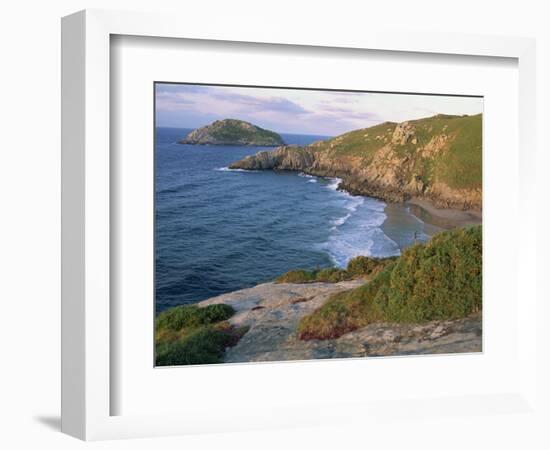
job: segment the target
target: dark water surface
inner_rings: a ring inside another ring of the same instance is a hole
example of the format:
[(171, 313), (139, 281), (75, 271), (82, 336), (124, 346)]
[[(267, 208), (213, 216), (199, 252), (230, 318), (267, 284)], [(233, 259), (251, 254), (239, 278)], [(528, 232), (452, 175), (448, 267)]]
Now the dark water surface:
[[(392, 205), (386, 209), (385, 202), (367, 197), (355, 197), (336, 190), (338, 180), (312, 177), (304, 174), (285, 172), (228, 170), (229, 163), (267, 148), (255, 147), (181, 145), (176, 142), (191, 130), (157, 127), (156, 158), (156, 308), (158, 312), (172, 306), (193, 303), (220, 294), (266, 282), (291, 269), (337, 266), (343, 267), (355, 255), (387, 256), (399, 254), (400, 250), (413, 242), (415, 231), (418, 239), (425, 240), (424, 224), (403, 207)], [(293, 144), (307, 144), (324, 137), (282, 134), (284, 141)]]

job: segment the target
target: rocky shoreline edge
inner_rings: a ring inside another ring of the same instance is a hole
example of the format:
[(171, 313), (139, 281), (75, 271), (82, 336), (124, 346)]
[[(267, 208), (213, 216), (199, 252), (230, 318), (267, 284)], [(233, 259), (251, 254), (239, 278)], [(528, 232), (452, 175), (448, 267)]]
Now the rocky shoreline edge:
[(333, 294), (358, 287), (366, 282), (365, 280), (353, 280), (336, 283), (266, 283), (218, 296), (198, 303), (199, 307), (217, 304), (230, 305), (236, 312), (228, 321), (233, 327), (247, 327), (248, 330), (236, 345), (226, 349), (223, 362), (230, 363), (367, 357), (456, 353), (473, 353), (482, 351), (482, 321), (479, 313), (466, 318), (453, 320), (440, 320), (417, 324), (391, 323), (375, 323), (345, 334), (337, 339), (311, 340), (300, 340), (296, 331), (300, 320), (322, 306)]
[[(411, 212), (424, 221), (421, 216), (431, 218), (431, 223), (444, 229), (449, 229), (455, 226), (481, 224), (481, 206), (465, 203), (446, 201), (436, 197), (424, 196), (413, 196), (398, 189), (386, 186), (382, 187), (369, 183), (364, 179), (347, 171), (314, 169), (302, 163), (291, 164), (290, 166), (280, 166), (269, 160), (264, 164), (256, 160), (260, 155), (269, 153), (264, 151), (230, 164), (228, 168), (234, 170), (270, 170), (278, 172), (299, 172), (316, 177), (327, 178), (335, 178), (340, 180), (337, 189), (353, 196), (363, 196), (377, 199), (394, 204), (412, 205)], [(280, 147), (270, 152), (277, 152), (285, 147)]]

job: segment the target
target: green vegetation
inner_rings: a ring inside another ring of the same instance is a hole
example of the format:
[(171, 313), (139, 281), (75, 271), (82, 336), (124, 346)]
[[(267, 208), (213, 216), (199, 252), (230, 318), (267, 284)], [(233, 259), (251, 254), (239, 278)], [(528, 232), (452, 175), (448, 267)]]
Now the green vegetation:
[(236, 345), (238, 341), (247, 330), (245, 327), (236, 329), (228, 327), (213, 327), (201, 327), (189, 333), (185, 338), (170, 342), (158, 342), (156, 348), (156, 362), (158, 366), (175, 365), (188, 365), (220, 363), (226, 348)]
[(184, 306), (180, 306), (169, 309), (157, 315), (156, 324), (157, 329), (168, 329), (176, 331), (185, 328), (195, 328), (203, 325), (207, 325), (226, 320), (234, 314), (234, 310), (231, 306), (224, 304), (215, 304), (201, 308), (195, 305)]
[(336, 268), (327, 268), (325, 269), (316, 269), (311, 271), (300, 269), (290, 271), (278, 277), (275, 281), (277, 283), (300, 283), (298, 284), (314, 282), (337, 282), (349, 279), (345, 270)]
[(302, 171), (317, 176), (339, 177), (343, 179), (342, 188), (355, 195), (365, 195), (383, 199), (390, 202), (401, 202), (416, 196), (430, 201), (437, 207), (480, 211), (482, 207), (482, 114), (457, 116), (439, 114), (431, 117), (397, 123), (387, 122), (368, 128), (355, 130), (327, 140), (315, 142), (303, 147), (286, 146), (272, 152), (261, 152), (230, 164), (231, 168), (249, 169)]
[(244, 328), (235, 328), (226, 322), (235, 312), (231, 306), (223, 304), (216, 304), (203, 307), (199, 307), (195, 305), (187, 306), (180, 306), (164, 311), (157, 316), (155, 324), (156, 358), (156, 364), (161, 366), (166, 365), (205, 364), (221, 362), (225, 349), (236, 344), (248, 329)]
[(221, 141), (230, 142), (246, 141), (263, 142), (269, 145), (282, 145), (283, 142), (280, 136), (276, 133), (242, 121), (231, 119), (226, 119), (226, 120), (214, 123), (221, 125), (212, 128), (210, 133), (212, 137)]
[(478, 115), (463, 117), (458, 121), (450, 122), (448, 130), (454, 137), (449, 147), (449, 151), (442, 155), (437, 162), (440, 178), (453, 188), (481, 188), (482, 172), (482, 125), (481, 114)]
[[(411, 157), (415, 162), (413, 174), (421, 179), (426, 185), (437, 181), (445, 183), (454, 189), (481, 188), (482, 172), (482, 114), (470, 116), (456, 116), (440, 114), (432, 117), (409, 121), (414, 131), (414, 138), (403, 144), (392, 143), (392, 136), (397, 124), (388, 122), (368, 128), (351, 131), (335, 138), (318, 143), (312, 148), (316, 151), (327, 152), (334, 157), (348, 156), (361, 158), (365, 167), (374, 161), (376, 151), (389, 144), (398, 158)], [(445, 135), (448, 139), (445, 145), (445, 151), (419, 156), (418, 150), (439, 136)]]
[(209, 125), (194, 130), (179, 142), (185, 144), (236, 145), (247, 145), (270, 146), (283, 145), (284, 142), (279, 134), (259, 127), (244, 121), (233, 119), (226, 119), (222, 120), (218, 120)]
[(350, 260), (346, 269), (332, 268), (316, 269), (311, 271), (300, 269), (287, 272), (276, 279), (275, 283), (299, 283), (322, 282), (329, 282), (334, 283), (361, 277), (367, 277), (372, 276), (379, 272), (391, 262), (396, 259), (394, 257), (386, 258), (374, 258), (363, 256), (359, 256)]
[(317, 143), (316, 148), (320, 151), (330, 151), (336, 156), (360, 156), (369, 160), (374, 154), (374, 152), (390, 141), (393, 133), (397, 124), (392, 122), (386, 122), (369, 128), (355, 130), (341, 135), (331, 139)]
[(428, 243), (415, 245), (406, 250), (399, 258), (391, 262), (369, 282), (357, 288), (334, 295), (319, 309), (302, 319), (298, 328), (299, 337), (304, 340), (313, 339), (329, 339), (336, 338), (348, 332), (375, 322), (396, 322), (417, 323), (433, 320), (463, 318), (482, 309), (482, 226), (474, 227), (443, 232), (433, 237)]

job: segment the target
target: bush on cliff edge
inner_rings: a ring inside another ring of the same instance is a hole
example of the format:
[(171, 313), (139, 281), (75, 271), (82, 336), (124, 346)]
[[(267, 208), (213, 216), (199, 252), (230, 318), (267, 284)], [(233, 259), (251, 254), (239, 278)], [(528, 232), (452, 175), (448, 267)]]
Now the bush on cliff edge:
[(313, 339), (329, 339), (336, 338), (348, 332), (375, 322), (400, 322), (417, 323), (431, 320), (463, 318), (482, 309), (482, 226), (463, 229), (457, 229), (441, 233), (433, 237), (428, 243), (415, 245), (404, 251), (400, 257), (388, 265), (371, 281), (355, 289), (334, 295), (320, 308), (302, 319), (298, 328), (299, 337), (304, 340)]
[(316, 269), (311, 271), (300, 269), (290, 271), (278, 277), (275, 281), (277, 283), (293, 283), (330, 282), (335, 283), (356, 278), (374, 276), (395, 259), (395, 257), (382, 258), (378, 258), (363, 256), (358, 256), (350, 260), (346, 269), (332, 268)]
[(155, 324), (156, 363), (158, 366), (219, 363), (222, 359), (226, 348), (235, 345), (248, 329), (233, 327), (226, 321), (236, 312), (230, 305), (222, 304), (216, 304), (203, 307), (192, 305), (183, 305), (168, 309), (157, 316)]

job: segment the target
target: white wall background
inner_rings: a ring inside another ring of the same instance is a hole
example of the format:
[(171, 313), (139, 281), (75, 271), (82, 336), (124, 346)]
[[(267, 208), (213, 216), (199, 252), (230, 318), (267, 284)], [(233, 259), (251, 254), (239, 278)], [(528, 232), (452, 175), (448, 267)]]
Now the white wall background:
[[(8, 449), (29, 448), (81, 449), (85, 444), (59, 433), (60, 285), (60, 17), (83, 8), (125, 9), (147, 11), (173, 11), (181, 16), (182, 28), (188, 20), (201, 20), (210, 28), (219, 20), (235, 21), (235, 26), (246, 26), (247, 21), (260, 21), (283, 32), (287, 27), (300, 27), (307, 33), (308, 21), (325, 27), (329, 34), (348, 27), (367, 28), (384, 26), (390, 29), (467, 32), (473, 33), (529, 36), (538, 38), (538, 125), (540, 230), (549, 229), (547, 168), (550, 164), (547, 130), (550, 119), (550, 16), (544, 1), (526, 0), (512, 2), (468, 0), (449, 2), (434, 0), (350, 1), (291, 1), (203, 0), (190, 2), (162, 0), (60, 0), (54, 1), (12, 0), (0, 6), (0, 156), (0, 187), (2, 206), (0, 225), (0, 322), (2, 367), (0, 373), (0, 447)], [(548, 448), (548, 434), (536, 432), (545, 426), (528, 418), (508, 416), (422, 422), (413, 420), (372, 433), (367, 423), (363, 429), (340, 427), (237, 434), (94, 443), (94, 448), (150, 448), (155, 445), (170, 448), (263, 448), (414, 448), (416, 443), (420, 448)], [(548, 238), (539, 233), (539, 272), (543, 281), (549, 269), (542, 264), (541, 251), (550, 249)], [(548, 359), (540, 359), (546, 380), (550, 380)], [(541, 298), (550, 299), (548, 288), (541, 284)], [(541, 329), (541, 338), (549, 344), (548, 331)], [(546, 346), (540, 352), (550, 354)], [(549, 313), (544, 305), (541, 314)]]

